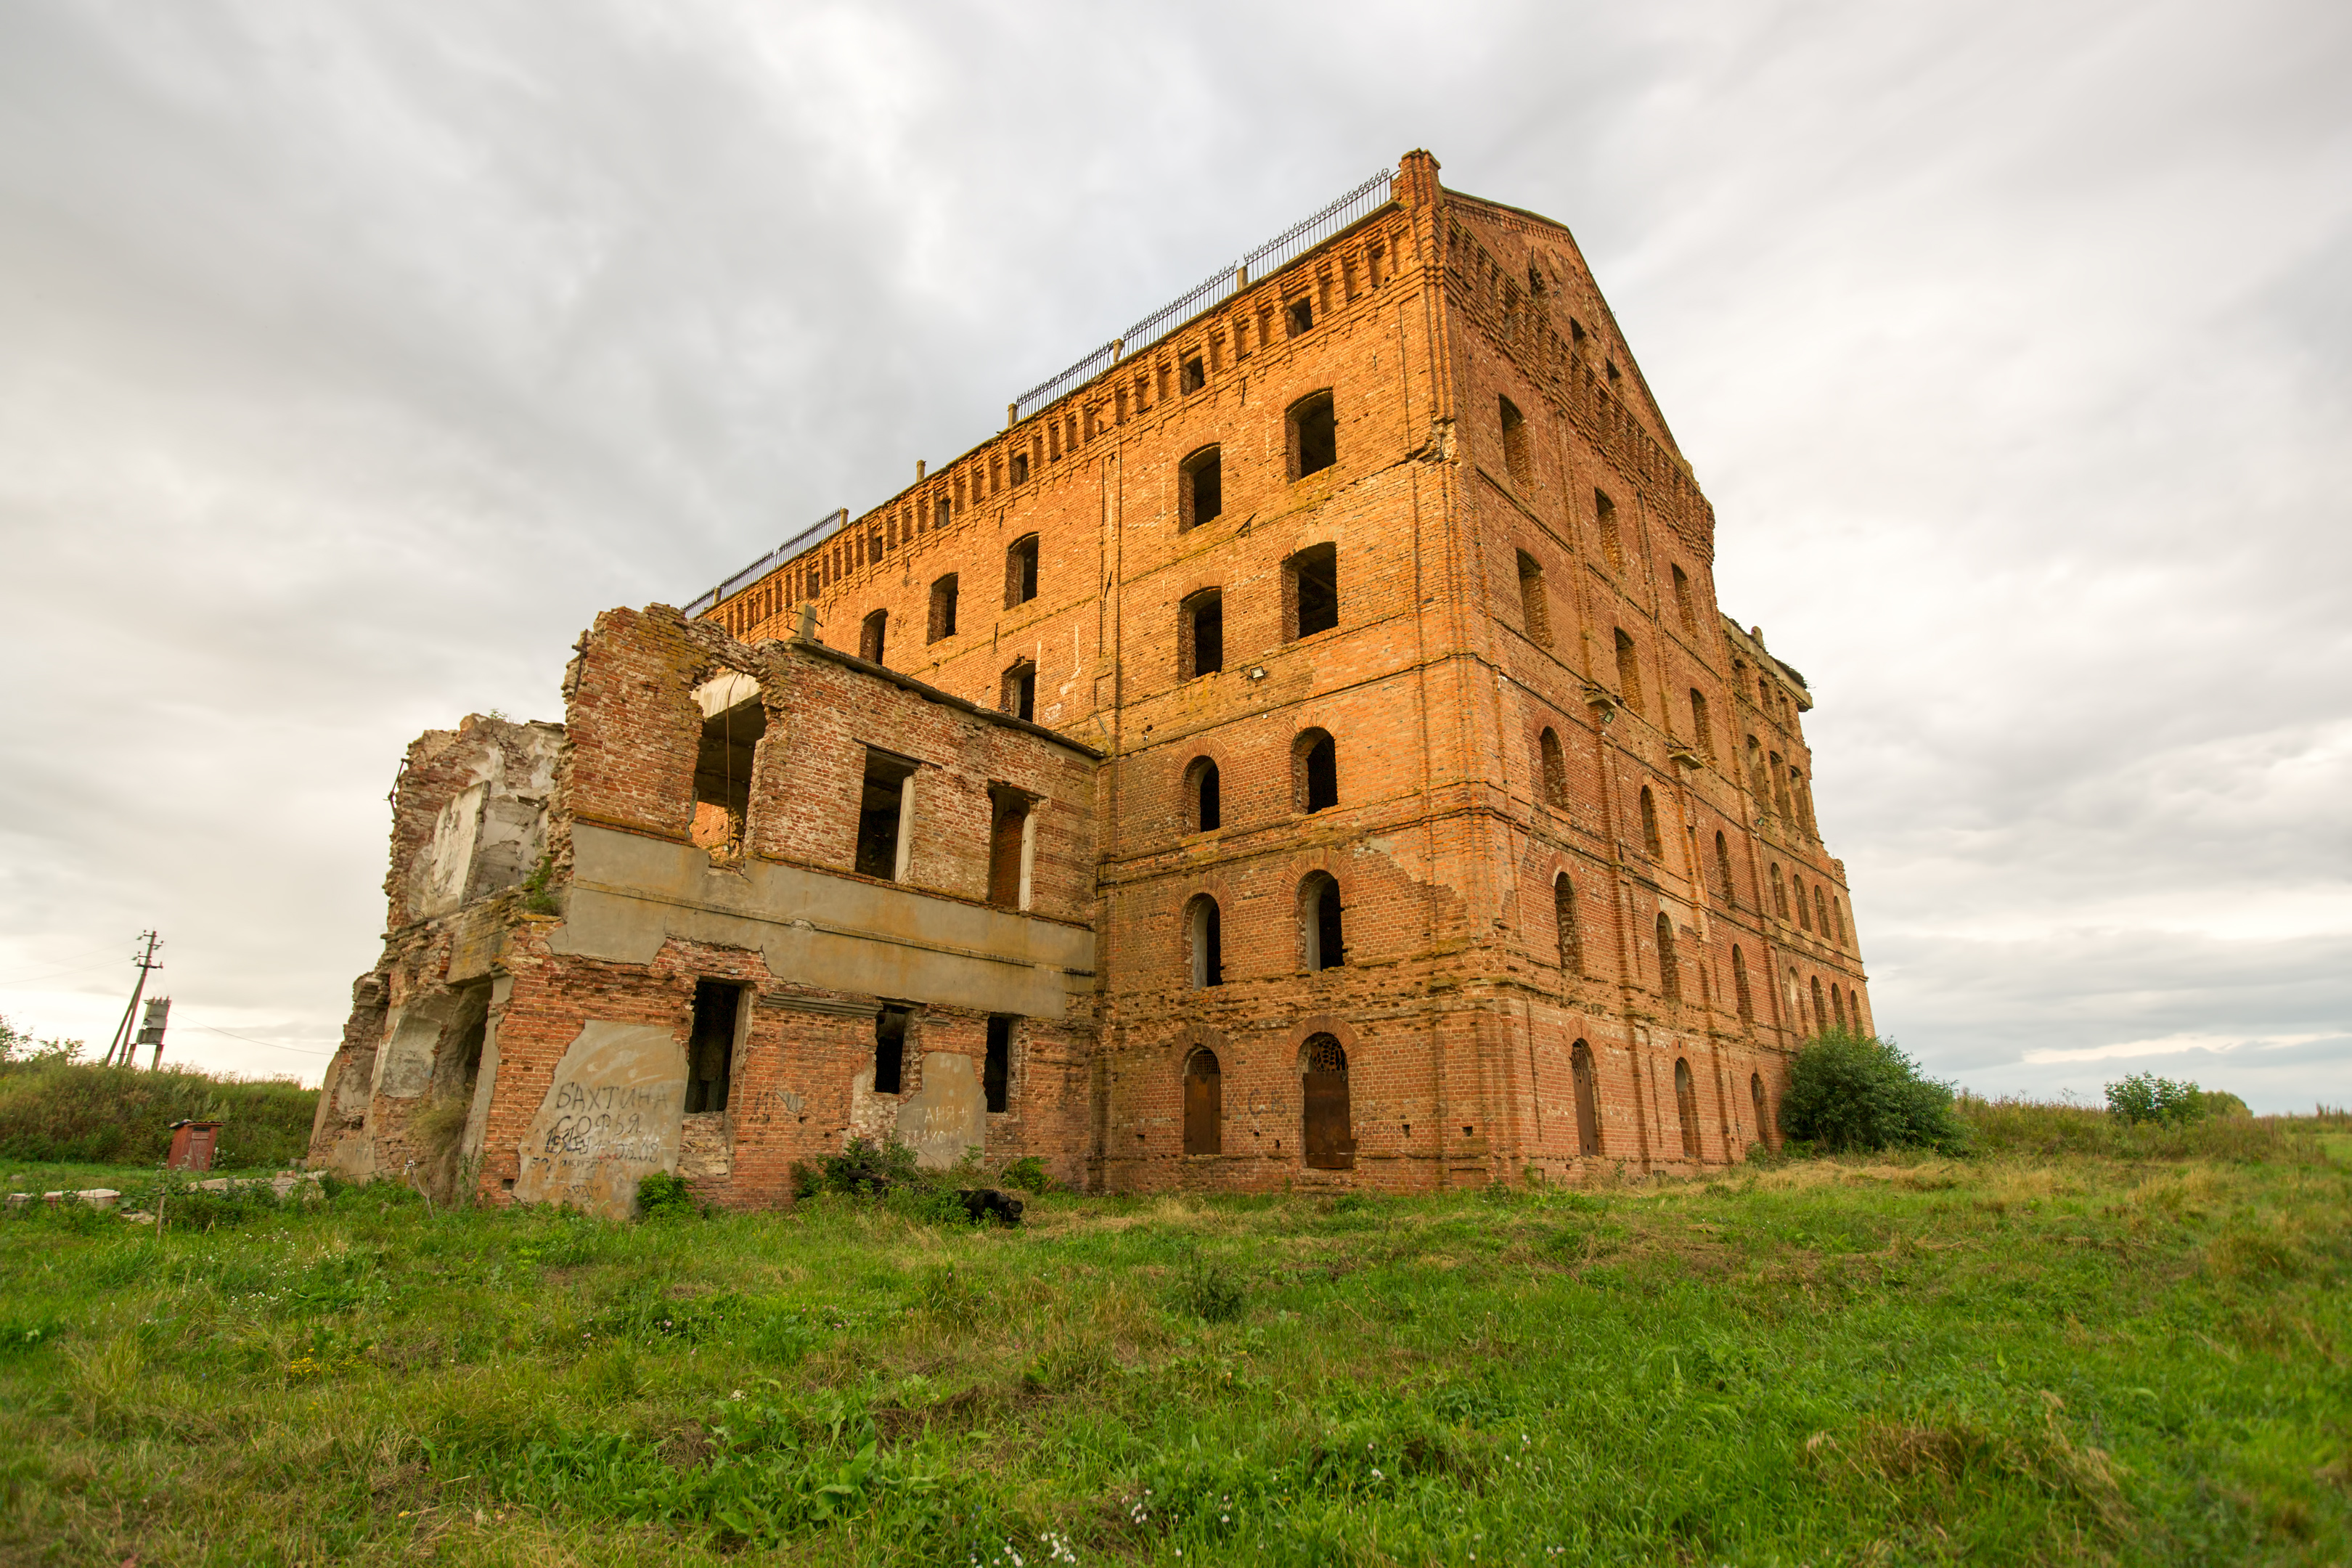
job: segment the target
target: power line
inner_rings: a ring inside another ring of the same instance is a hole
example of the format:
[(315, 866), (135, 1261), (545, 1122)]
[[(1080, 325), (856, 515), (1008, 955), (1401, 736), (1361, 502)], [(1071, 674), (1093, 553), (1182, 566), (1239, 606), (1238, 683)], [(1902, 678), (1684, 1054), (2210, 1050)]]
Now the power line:
[(314, 1056), (333, 1056), (335, 1049), (317, 1050), (265, 1040), (214, 1026), (188, 1024), (189, 1026), (273, 1048)]

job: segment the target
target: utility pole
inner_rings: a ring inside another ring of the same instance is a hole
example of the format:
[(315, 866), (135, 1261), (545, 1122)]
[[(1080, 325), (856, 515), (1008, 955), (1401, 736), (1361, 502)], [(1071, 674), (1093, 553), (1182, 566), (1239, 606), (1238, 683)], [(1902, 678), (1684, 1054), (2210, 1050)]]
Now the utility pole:
[(152, 930), (141, 933), (139, 940), (144, 942), (144, 952), (132, 954), (140, 972), (133, 992), (102, 1060), (102, 1065), (113, 1065), (119, 1057), (122, 1065), (132, 1065), (136, 1040), (132, 1023), (149, 971), (162, 967), (153, 955), (159, 942), (158, 934)]

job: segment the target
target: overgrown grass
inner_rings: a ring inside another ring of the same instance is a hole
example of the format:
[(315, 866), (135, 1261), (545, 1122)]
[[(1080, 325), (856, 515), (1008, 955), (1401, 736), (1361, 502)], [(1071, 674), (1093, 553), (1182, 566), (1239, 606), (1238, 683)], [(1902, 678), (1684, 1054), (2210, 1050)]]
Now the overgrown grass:
[(1792, 1162), (1698, 1182), (1394, 1199), (1039, 1197), (1020, 1230), (919, 1222), (875, 1199), (824, 1194), (789, 1214), (616, 1226), (547, 1212), (448, 1211), (386, 1183), (284, 1212), (255, 1201), (159, 1238), (103, 1216), (37, 1214), (0, 1221), (0, 1555), (90, 1563), (1343, 1563), (2341, 1562), (2352, 1555), (2352, 1174), (2294, 1124), (2257, 1151), (2158, 1161), (2077, 1154)]
[(54, 1051), (17, 1059), (0, 1058), (0, 1158), (19, 1173), (30, 1163), (142, 1167), (160, 1163), (168, 1151), (174, 1120), (218, 1120), (224, 1122), (216, 1161), (221, 1167), (274, 1167), (299, 1162), (307, 1152), (318, 1092), (282, 1079), (246, 1079), (167, 1067), (156, 1071), (73, 1061)]

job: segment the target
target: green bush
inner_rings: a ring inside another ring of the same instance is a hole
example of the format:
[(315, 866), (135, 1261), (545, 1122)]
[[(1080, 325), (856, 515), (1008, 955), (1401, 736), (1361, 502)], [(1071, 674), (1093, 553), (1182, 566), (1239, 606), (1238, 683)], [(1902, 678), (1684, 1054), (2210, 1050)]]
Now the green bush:
[(656, 1170), (641, 1179), (636, 1191), (637, 1209), (640, 1218), (694, 1217), (700, 1210), (687, 1180), (672, 1173)]
[(1790, 1085), (1780, 1110), (1782, 1132), (1829, 1152), (1922, 1147), (1959, 1153), (1967, 1145), (1966, 1130), (1953, 1114), (1951, 1086), (1924, 1078), (1914, 1062), (1892, 1042), (1862, 1036), (1830, 1033), (1801, 1046), (1790, 1063)]
[(224, 1123), (215, 1163), (220, 1168), (280, 1167), (299, 1163), (307, 1154), (318, 1093), (286, 1079), (250, 1080), (170, 1067), (154, 1071), (77, 1061), (78, 1042), (33, 1042), (0, 1019), (0, 1158), (28, 1162), (159, 1164), (168, 1152), (175, 1120), (217, 1120)]
[(2171, 1080), (2152, 1074), (2139, 1073), (2104, 1086), (2109, 1113), (2132, 1125), (2148, 1121), (2172, 1127), (2198, 1120), (2207, 1113), (2205, 1097), (2194, 1082)]
[(999, 1174), (998, 1180), (1005, 1187), (1025, 1191), (1034, 1194), (1043, 1194), (1052, 1190), (1055, 1184), (1041, 1158), (1033, 1155), (1022, 1157), (1008, 1163)]
[(1195, 1251), (1188, 1258), (1176, 1280), (1175, 1303), (1179, 1309), (1213, 1323), (1238, 1321), (1247, 1309), (1248, 1292), (1244, 1280), (1229, 1266)]
[(805, 1197), (827, 1192), (849, 1195), (872, 1195), (900, 1187), (916, 1187), (929, 1184), (919, 1169), (913, 1148), (892, 1139), (878, 1142), (853, 1136), (841, 1154), (824, 1156), (813, 1163), (796, 1163), (793, 1171), (796, 1195)]

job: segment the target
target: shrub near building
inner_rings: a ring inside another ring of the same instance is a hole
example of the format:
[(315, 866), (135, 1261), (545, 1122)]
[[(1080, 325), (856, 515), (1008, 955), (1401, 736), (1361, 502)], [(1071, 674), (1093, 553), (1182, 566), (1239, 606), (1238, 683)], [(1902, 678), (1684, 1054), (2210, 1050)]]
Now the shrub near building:
[(1916, 1065), (1891, 1041), (1844, 1033), (1822, 1036), (1801, 1048), (1791, 1059), (1790, 1085), (1781, 1103), (1780, 1121), (1785, 1134), (1831, 1152), (1922, 1147), (1957, 1154), (1967, 1146), (1967, 1132), (1952, 1112), (1952, 1087), (1922, 1076)]

